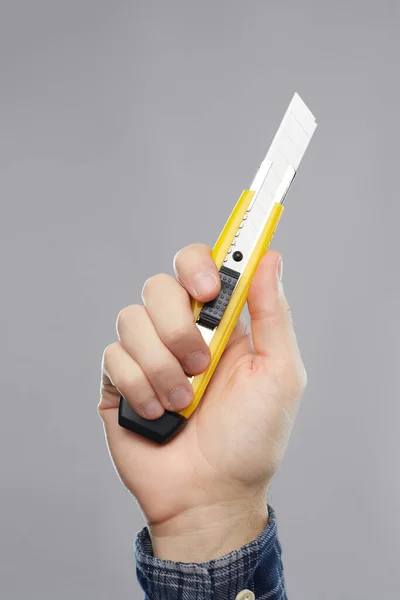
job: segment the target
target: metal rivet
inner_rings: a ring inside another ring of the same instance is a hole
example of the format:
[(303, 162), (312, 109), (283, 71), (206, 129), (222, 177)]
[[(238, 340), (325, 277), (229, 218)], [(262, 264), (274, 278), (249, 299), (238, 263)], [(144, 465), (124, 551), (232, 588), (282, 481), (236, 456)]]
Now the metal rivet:
[(243, 259), (243, 255), (242, 252), (238, 251), (235, 251), (232, 256), (233, 260), (237, 262), (239, 262)]

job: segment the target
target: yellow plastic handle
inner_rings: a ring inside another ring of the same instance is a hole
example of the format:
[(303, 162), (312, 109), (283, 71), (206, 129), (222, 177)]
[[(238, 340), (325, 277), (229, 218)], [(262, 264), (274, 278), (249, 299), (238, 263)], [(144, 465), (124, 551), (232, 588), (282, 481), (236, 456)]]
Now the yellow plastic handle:
[[(216, 265), (218, 270), (221, 268), (224, 259), (229, 249), (241, 222), (256, 192), (248, 190), (244, 190), (241, 195), (217, 240), (212, 251), (212, 257)], [(196, 321), (204, 304), (194, 300), (193, 298), (191, 303), (194, 320)]]
[[(194, 377), (192, 383), (194, 394), (193, 402), (185, 409), (180, 412), (185, 418), (189, 418), (198, 405), (219, 361), (246, 301), (250, 284), (260, 260), (269, 247), (283, 211), (283, 205), (275, 203), (267, 222), (233, 293), (209, 346), (211, 355), (211, 359), (208, 367), (205, 372)], [(212, 255), (218, 269), (222, 267), (223, 261), (246, 211), (254, 195), (252, 191), (244, 190), (218, 239), (214, 247)], [(196, 322), (203, 305), (197, 301), (192, 303), (193, 314)]]

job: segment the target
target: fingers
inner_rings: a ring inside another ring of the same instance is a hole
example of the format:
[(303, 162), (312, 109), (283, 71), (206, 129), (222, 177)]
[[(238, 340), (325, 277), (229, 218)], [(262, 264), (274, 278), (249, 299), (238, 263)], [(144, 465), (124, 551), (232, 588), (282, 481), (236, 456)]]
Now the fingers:
[(205, 245), (199, 244), (192, 244), (180, 250), (174, 257), (174, 269), (178, 279), (192, 297), (202, 302), (206, 302), (216, 297), (220, 290), (220, 279), (218, 271), (211, 255), (211, 249)]
[(209, 349), (194, 322), (189, 297), (186, 291), (171, 275), (159, 274), (147, 280), (142, 291), (142, 298), (148, 313), (161, 340), (164, 344), (177, 359), (187, 374), (194, 375), (203, 372), (206, 368), (210, 359)]
[[(189, 405), (193, 397), (193, 390), (178, 360), (162, 342), (154, 325), (145, 307), (138, 305), (132, 305), (122, 310), (118, 316), (117, 325), (117, 333), (123, 347), (136, 362), (144, 372), (161, 403), (167, 409), (178, 411)], [(181, 310), (179, 305), (176, 310)]]
[(148, 419), (154, 419), (160, 417), (164, 413), (164, 409), (156, 395), (154, 390), (143, 371), (130, 355), (125, 351), (119, 341), (107, 347), (103, 356), (103, 377), (102, 396), (107, 395), (107, 378), (118, 393), (113, 395), (112, 401), (104, 402), (107, 398), (102, 398), (103, 407), (115, 408), (118, 407), (120, 394), (122, 394), (134, 410), (142, 417)]
[(297, 344), (292, 322), (288, 303), (284, 296), (282, 284), (280, 280), (280, 273), (282, 266), (280, 254), (275, 251), (269, 251), (262, 258), (250, 286), (248, 297), (248, 307), (251, 320), (253, 343), (256, 353), (260, 355), (266, 355), (284, 358), (290, 353), (298, 352)]
[(101, 409), (117, 406), (116, 400), (119, 394), (123, 395), (135, 411), (146, 418), (158, 418), (165, 409), (179, 411), (188, 406), (193, 398), (193, 390), (187, 376), (199, 374), (207, 368), (210, 358), (209, 349), (194, 322), (190, 302), (190, 295), (204, 303), (218, 295), (220, 288), (220, 278), (209, 247), (199, 244), (195, 244), (182, 249), (174, 258), (174, 268), (179, 281), (168, 275), (161, 274), (147, 280), (142, 291), (144, 306), (132, 305), (122, 310), (118, 316), (117, 327), (119, 342), (107, 348), (103, 359), (104, 369)]

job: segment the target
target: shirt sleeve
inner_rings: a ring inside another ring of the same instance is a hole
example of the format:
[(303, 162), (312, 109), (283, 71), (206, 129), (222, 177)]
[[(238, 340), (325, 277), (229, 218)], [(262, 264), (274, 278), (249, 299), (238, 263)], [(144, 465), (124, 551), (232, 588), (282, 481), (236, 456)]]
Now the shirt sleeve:
[[(145, 594), (145, 600), (233, 600), (246, 597), (264, 600), (287, 600), (284, 581), (281, 546), (278, 539), (275, 513), (269, 505), (269, 519), (265, 528), (255, 540), (220, 558), (202, 563), (186, 563), (164, 560), (154, 557), (148, 528), (144, 527), (137, 535), (134, 547), (138, 581)], [(253, 594), (246, 594), (247, 589)]]

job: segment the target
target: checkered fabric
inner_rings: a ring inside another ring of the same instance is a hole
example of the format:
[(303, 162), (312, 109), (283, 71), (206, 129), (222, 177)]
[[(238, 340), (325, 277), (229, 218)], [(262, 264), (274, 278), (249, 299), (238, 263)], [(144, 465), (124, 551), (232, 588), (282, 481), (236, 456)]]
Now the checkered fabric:
[(277, 535), (276, 517), (273, 508), (269, 506), (269, 517), (267, 526), (255, 540), (221, 558), (201, 563), (182, 563), (158, 559), (153, 556), (151, 539), (146, 526), (137, 535), (134, 546), (138, 581), (145, 594), (144, 600), (234, 600), (240, 591), (246, 589), (254, 593), (256, 600), (287, 600), (284, 582), (281, 548)]

